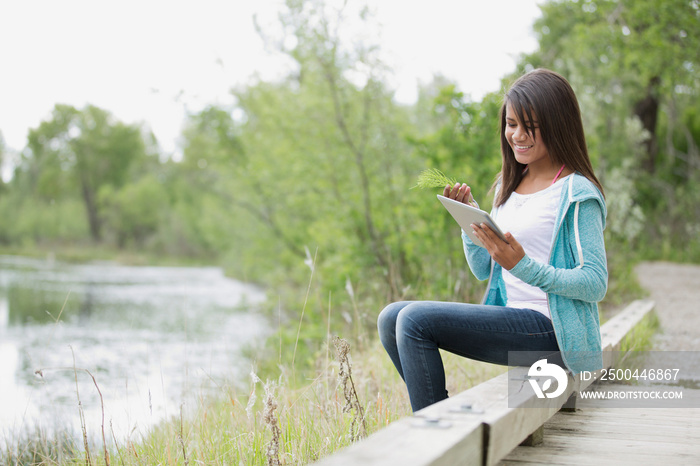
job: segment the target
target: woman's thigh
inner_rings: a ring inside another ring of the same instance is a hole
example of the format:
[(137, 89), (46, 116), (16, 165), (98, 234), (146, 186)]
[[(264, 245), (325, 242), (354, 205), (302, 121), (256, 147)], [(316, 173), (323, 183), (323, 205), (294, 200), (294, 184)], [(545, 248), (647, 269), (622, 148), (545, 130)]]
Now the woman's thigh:
[[(558, 352), (558, 347), (553, 328), (549, 318), (533, 310), (471, 304), (428, 301), (416, 301), (397, 307), (395, 329), (398, 340), (404, 338), (403, 348), (419, 341), (431, 341), (439, 348), (465, 357), (504, 365), (509, 364), (509, 351), (512, 358), (524, 358), (523, 364), (533, 362), (535, 357)], [(515, 361), (520, 362), (520, 359), (512, 359), (511, 364)]]

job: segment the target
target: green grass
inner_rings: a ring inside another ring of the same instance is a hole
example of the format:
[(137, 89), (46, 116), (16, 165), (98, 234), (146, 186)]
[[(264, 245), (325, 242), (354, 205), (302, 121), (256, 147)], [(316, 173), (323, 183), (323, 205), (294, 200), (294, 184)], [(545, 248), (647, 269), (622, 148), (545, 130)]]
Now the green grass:
[(419, 176), (416, 184), (414, 188), (428, 189), (429, 188), (443, 188), (447, 185), (453, 186), (457, 183), (456, 179), (447, 177), (439, 169), (425, 169)]
[(621, 342), (619, 352), (636, 352), (647, 351), (651, 349), (653, 344), (652, 340), (654, 335), (658, 332), (660, 325), (658, 317), (653, 310), (633, 328), (631, 332), (627, 333)]
[[(347, 403), (339, 378), (340, 362), (334, 359), (318, 371), (316, 378), (299, 387), (292, 387), (282, 378), (272, 382), (252, 382), (244, 394), (231, 386), (223, 388), (216, 399), (199, 399), (193, 409), (164, 422), (149, 431), (134, 430), (127, 439), (116, 439), (107, 426), (108, 461), (103, 452), (103, 445), (89, 445), (90, 464), (141, 465), (245, 464), (250, 465), (278, 464), (270, 461), (269, 449), (273, 438), (273, 429), (265, 410), (268, 393), (276, 406), (273, 417), (280, 433), (276, 447), (279, 464), (308, 464), (350, 445), (361, 430), (353, 420), (358, 408), (344, 409)], [(351, 376), (362, 411), (367, 436), (398, 419), (411, 414), (405, 386), (378, 342), (374, 341), (360, 354), (350, 354)], [(59, 465), (87, 464), (83, 446), (45, 438), (43, 434), (33, 436), (34, 440), (24, 440), (24, 462), (9, 461), (14, 457), (5, 452), (0, 458), (6, 464), (26, 464)], [(444, 353), (449, 392), (456, 393), (502, 373), (506, 368), (464, 359)]]
[(53, 464), (67, 464), (80, 454), (78, 446), (68, 432), (62, 431), (48, 433), (39, 429), (35, 429), (23, 432), (13, 438), (6, 436), (0, 444), (5, 444), (5, 448), (0, 449), (0, 465), (30, 465)]

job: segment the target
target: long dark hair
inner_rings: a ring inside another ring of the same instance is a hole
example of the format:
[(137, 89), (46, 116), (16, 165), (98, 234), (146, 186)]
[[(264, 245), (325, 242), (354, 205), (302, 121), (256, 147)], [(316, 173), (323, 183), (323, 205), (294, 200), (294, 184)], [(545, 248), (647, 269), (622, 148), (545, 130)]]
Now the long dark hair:
[(525, 74), (515, 81), (506, 94), (500, 111), (501, 129), (502, 170), (498, 180), (501, 184), (497, 197), (494, 202), (497, 207), (503, 205), (521, 182), (525, 165), (518, 163), (505, 135), (506, 121), (506, 108), (510, 104), (519, 121), (523, 124), (527, 123), (528, 133), (534, 138), (535, 131), (533, 113), (536, 117), (542, 140), (553, 163), (558, 166), (563, 165), (589, 179), (603, 194), (603, 189), (593, 170), (587, 149), (579, 106), (574, 92), (567, 80), (558, 73), (545, 69), (536, 69)]

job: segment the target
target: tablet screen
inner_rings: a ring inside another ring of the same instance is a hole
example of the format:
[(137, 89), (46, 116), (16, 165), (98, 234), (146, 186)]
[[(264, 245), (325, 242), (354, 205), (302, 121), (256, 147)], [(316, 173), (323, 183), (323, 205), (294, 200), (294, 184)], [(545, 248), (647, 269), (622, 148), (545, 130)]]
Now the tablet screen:
[(477, 224), (486, 223), (499, 237), (505, 241), (505, 236), (490, 215), (486, 212), (463, 203), (440, 195), (437, 195), (439, 200), (452, 216), (462, 229), (475, 244), (484, 247), (478, 239), (473, 233), (471, 224), (475, 223)]

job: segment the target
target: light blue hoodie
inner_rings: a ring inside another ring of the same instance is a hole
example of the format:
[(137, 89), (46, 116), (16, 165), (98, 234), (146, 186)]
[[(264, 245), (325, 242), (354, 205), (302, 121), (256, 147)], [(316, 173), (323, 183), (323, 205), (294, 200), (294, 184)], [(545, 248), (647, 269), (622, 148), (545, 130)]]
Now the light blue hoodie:
[[(607, 290), (608, 273), (603, 231), (605, 227), (606, 209), (604, 198), (595, 185), (582, 175), (576, 173), (563, 180), (565, 184), (562, 189), (559, 208), (556, 215), (554, 240), (548, 264), (538, 263), (526, 255), (510, 272), (525, 283), (541, 288), (547, 295), (548, 304), (557, 341), (567, 368), (574, 374), (584, 371), (593, 371), (602, 368), (601, 337), (597, 302), (603, 298)], [(490, 279), (482, 304), (505, 306), (507, 301), (505, 284), (502, 278), (502, 267), (492, 260), (486, 249), (474, 244), (466, 234), (462, 233), (465, 254), (470, 267), (477, 280)], [(492, 216), (496, 217), (497, 208), (493, 208)]]

